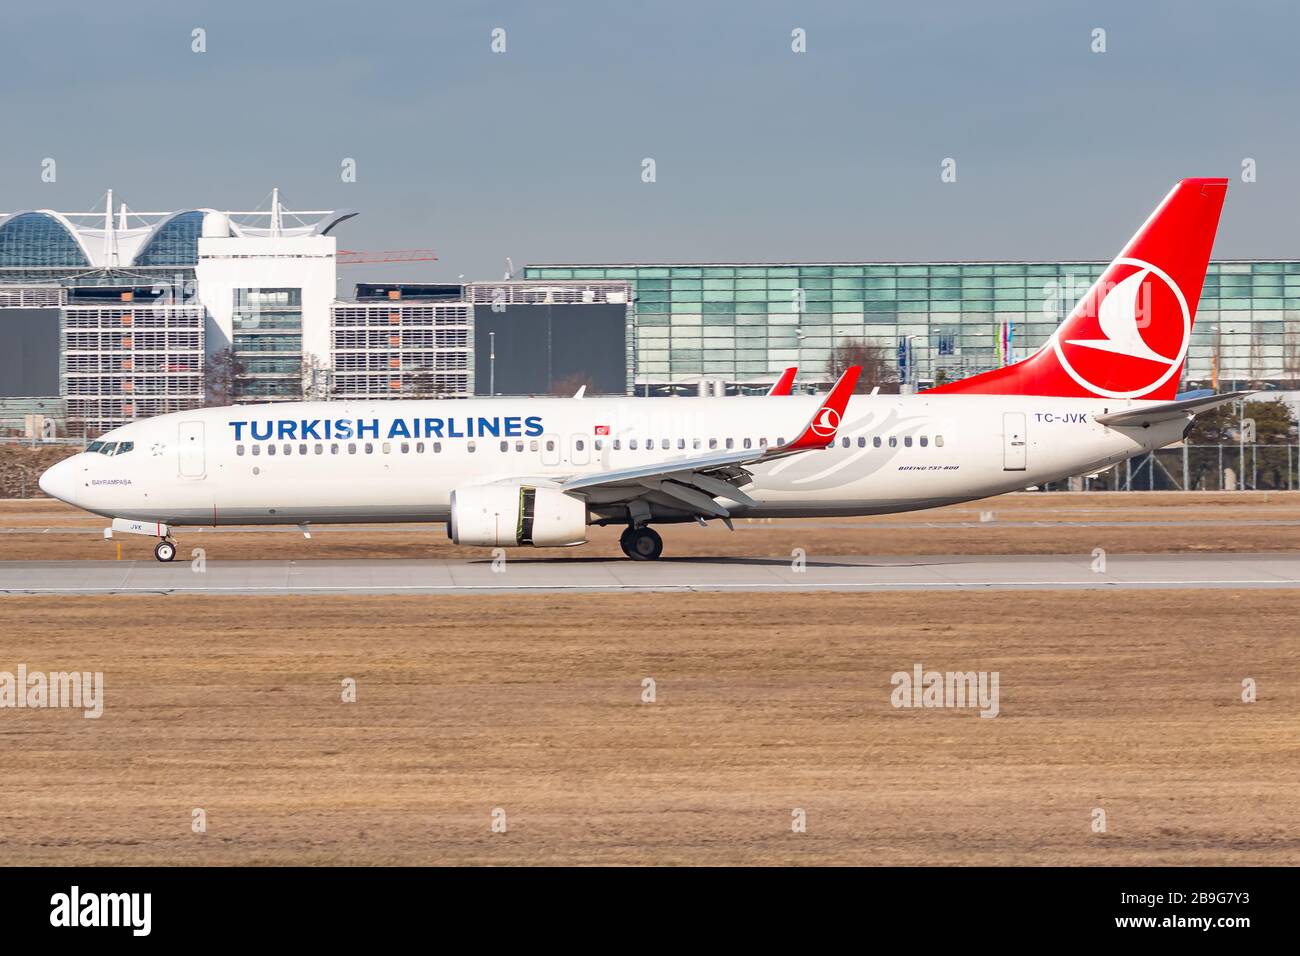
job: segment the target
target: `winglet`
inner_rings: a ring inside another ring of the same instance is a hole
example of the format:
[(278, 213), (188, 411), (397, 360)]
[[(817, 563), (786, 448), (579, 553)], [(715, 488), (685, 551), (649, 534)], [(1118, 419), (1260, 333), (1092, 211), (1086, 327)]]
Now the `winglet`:
[(855, 389), (862, 370), (861, 366), (854, 365), (847, 368), (832, 388), (822, 405), (816, 411), (803, 431), (795, 441), (780, 450), (784, 452), (827, 447), (834, 442), (837, 430), (849, 400)]
[(797, 372), (797, 367), (787, 367), (776, 382), (767, 393), (767, 396), (789, 396), (792, 392), (792, 388)]

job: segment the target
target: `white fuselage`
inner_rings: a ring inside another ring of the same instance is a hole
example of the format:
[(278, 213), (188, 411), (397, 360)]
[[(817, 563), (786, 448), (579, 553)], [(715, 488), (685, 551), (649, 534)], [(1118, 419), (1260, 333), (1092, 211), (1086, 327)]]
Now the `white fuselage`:
[[(820, 404), (821, 398), (617, 398), (291, 403), (192, 410), (128, 424), (100, 438), (103, 443), (133, 443), (126, 454), (80, 453), (58, 466), (48, 487), (60, 498), (100, 515), (175, 525), (288, 524), (371, 521), (446, 521), (454, 488), (513, 480), (546, 484), (568, 478), (793, 440)], [(753, 482), (742, 487), (756, 505), (726, 504), (732, 515), (784, 517), (873, 514), (912, 510), (976, 499), (1093, 471), (1179, 439), (1186, 421), (1114, 429), (1097, 423), (1093, 416), (1154, 403), (1115, 400), (924, 394), (852, 396), (832, 446), (752, 466)], [(613, 520), (597, 487), (586, 494), (592, 522)], [(688, 520), (690, 515), (659, 506), (654, 521)]]

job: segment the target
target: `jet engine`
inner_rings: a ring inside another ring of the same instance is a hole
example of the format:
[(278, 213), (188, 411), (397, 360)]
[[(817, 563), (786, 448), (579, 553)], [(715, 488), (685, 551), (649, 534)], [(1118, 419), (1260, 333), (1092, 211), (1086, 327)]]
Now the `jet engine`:
[(552, 488), (539, 488), (514, 484), (492, 484), (457, 488), (451, 492), (448, 537), (458, 545), (493, 547), (531, 546), (536, 547), (567, 547), (585, 543), (588, 513), (585, 500)]

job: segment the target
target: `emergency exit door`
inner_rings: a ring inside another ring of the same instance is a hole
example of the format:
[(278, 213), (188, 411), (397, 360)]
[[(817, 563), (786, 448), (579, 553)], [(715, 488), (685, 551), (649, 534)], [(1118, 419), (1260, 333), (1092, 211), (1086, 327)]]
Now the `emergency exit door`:
[(179, 423), (178, 445), (179, 476), (190, 478), (202, 478), (205, 474), (204, 424), (199, 420)]
[(558, 466), (560, 462), (560, 449), (558, 436), (552, 433), (542, 435), (541, 462), (543, 466)]
[(1027, 464), (1026, 420), (1025, 413), (1004, 413), (1004, 471), (1026, 470)]
[(585, 465), (589, 463), (590, 459), (590, 450), (589, 443), (590, 439), (585, 434), (573, 434), (571, 440), (570, 463), (574, 465)]

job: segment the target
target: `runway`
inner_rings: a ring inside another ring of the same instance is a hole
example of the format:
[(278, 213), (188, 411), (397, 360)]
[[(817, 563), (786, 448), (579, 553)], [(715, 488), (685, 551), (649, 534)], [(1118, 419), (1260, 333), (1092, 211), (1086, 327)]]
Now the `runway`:
[(96, 561), (0, 562), (0, 595), (219, 594), (227, 595), (686, 592), (835, 592), (1245, 588), (1284, 589), (1300, 587), (1300, 553), (1227, 553), (1094, 556), (1090, 554), (1013, 556), (839, 557), (814, 556), (801, 563), (779, 558), (668, 558), (652, 563), (621, 559), (518, 556), (502, 560), (288, 560), (187, 562), (184, 551), (172, 565), (149, 561)]

